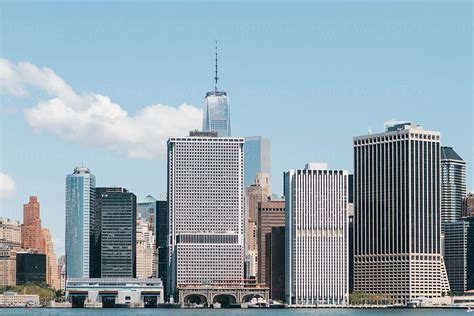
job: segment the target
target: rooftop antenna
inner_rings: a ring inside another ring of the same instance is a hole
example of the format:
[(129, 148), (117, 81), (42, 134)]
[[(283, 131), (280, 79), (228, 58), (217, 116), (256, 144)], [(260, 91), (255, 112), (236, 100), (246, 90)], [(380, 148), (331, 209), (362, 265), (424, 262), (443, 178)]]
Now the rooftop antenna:
[(218, 60), (217, 43), (217, 39), (215, 42), (215, 79), (215, 91), (217, 94), (218, 88)]
[(369, 125), (368, 133), (369, 135), (372, 134), (372, 130), (370, 126)]

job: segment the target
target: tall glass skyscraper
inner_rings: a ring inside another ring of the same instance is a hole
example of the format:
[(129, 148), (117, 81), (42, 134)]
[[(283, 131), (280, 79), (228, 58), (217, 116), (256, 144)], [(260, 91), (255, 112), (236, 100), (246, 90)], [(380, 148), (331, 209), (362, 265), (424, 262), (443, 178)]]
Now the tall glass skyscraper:
[(229, 104), (229, 99), (226, 92), (218, 90), (217, 81), (218, 83), (217, 49), (216, 45), (215, 74), (215, 87), (214, 91), (207, 92), (205, 99), (203, 121), (203, 126), (202, 130), (205, 132), (217, 132), (219, 137), (231, 137), (230, 109)]
[(229, 99), (227, 96), (226, 92), (218, 91), (206, 92), (204, 108), (203, 125), (203, 131), (208, 132), (217, 132), (219, 137), (230, 137), (231, 133), (230, 114)]
[(462, 201), (466, 194), (466, 162), (454, 151), (452, 147), (441, 147), (441, 211), (443, 230), (445, 224), (458, 221), (461, 219), (462, 207)]
[(474, 217), (468, 217), (456, 222), (446, 223), (445, 228), (445, 259), (448, 276), (452, 292), (461, 294), (465, 291), (474, 289)]
[(136, 208), (137, 210), (136, 195), (121, 187), (105, 187), (96, 189), (97, 209), (101, 216), (101, 277), (136, 277)]
[(68, 278), (80, 278), (97, 277), (97, 268), (100, 263), (96, 261), (98, 235), (96, 217), (95, 182), (95, 176), (91, 174), (89, 169), (85, 167), (77, 167), (72, 174), (67, 175), (66, 180), (66, 203), (65, 207), (66, 215), (66, 252), (66, 261), (67, 259), (66, 272)]
[(270, 139), (260, 136), (254, 136), (245, 138), (244, 155), (244, 187), (246, 188), (255, 182), (256, 177), (258, 173), (265, 173), (270, 174), (270, 169), (271, 165), (270, 160), (271, 155), (270, 151), (271, 147)]

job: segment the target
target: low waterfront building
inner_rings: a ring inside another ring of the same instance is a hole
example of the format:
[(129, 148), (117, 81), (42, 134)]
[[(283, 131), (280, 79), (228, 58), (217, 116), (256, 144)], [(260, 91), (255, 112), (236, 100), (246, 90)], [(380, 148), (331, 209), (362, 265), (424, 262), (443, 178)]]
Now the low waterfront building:
[(39, 295), (35, 294), (19, 294), (15, 292), (5, 292), (0, 294), (0, 307), (18, 307), (33, 306), (37, 306), (40, 304), (39, 299)]
[(161, 279), (157, 278), (148, 278), (144, 279), (130, 278), (68, 278), (66, 284), (66, 300), (72, 304), (72, 307), (113, 307), (117, 306), (130, 307), (155, 307), (159, 304), (164, 303), (163, 286)]
[(268, 302), (269, 296), (269, 288), (264, 286), (257, 285), (255, 280), (245, 282), (245, 281), (240, 282), (229, 280), (228, 282), (212, 283), (204, 285), (182, 285), (178, 287), (179, 303), (185, 306), (190, 306), (194, 305), (206, 307), (215, 307), (216, 305), (223, 308), (243, 306), (241, 304), (249, 303), (255, 299), (260, 300), (264, 302)]

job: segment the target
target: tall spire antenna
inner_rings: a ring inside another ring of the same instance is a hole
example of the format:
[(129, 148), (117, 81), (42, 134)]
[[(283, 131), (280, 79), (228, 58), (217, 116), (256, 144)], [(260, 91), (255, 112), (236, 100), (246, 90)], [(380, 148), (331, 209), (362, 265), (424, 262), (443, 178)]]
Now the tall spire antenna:
[(215, 42), (215, 79), (215, 91), (217, 94), (218, 88), (218, 60), (217, 43), (217, 39)]

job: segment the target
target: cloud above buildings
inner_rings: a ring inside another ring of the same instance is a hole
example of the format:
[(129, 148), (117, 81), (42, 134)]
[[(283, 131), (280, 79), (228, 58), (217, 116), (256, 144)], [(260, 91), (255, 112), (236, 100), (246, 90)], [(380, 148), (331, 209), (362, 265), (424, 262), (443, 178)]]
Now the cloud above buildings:
[(0, 198), (1, 200), (14, 196), (14, 195), (16, 191), (16, 186), (14, 180), (7, 174), (0, 172)]
[(109, 97), (95, 93), (78, 94), (59, 76), (51, 68), (42, 68), (27, 62), (12, 63), (5, 59), (0, 59), (0, 93), (22, 97), (28, 95), (28, 89), (37, 89), (48, 96), (47, 100), (40, 100), (36, 106), (24, 110), (25, 119), (32, 129), (39, 132), (43, 131), (56, 137), (69, 141), (87, 145), (99, 147), (125, 154), (128, 158), (142, 159), (166, 158), (166, 140), (171, 136), (184, 136), (191, 130), (199, 128), (202, 120), (202, 111), (194, 106), (185, 104), (175, 107), (161, 104), (149, 105), (131, 115), (118, 104), (114, 103)]

